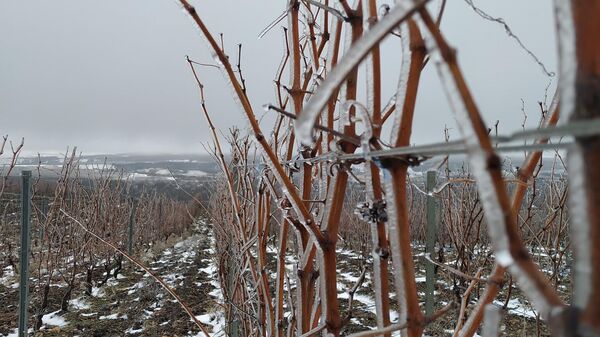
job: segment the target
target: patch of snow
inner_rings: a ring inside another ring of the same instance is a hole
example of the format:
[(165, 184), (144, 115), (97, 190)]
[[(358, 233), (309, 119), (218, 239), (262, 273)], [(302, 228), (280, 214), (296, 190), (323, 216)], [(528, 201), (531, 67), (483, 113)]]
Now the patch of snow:
[(100, 316), (99, 319), (102, 320), (113, 319), (117, 319), (119, 314), (118, 313), (114, 313), (114, 314), (104, 316)]
[[(509, 300), (508, 305), (507, 304), (508, 313), (511, 314), (527, 318), (536, 319), (536, 312), (528, 305), (521, 303), (519, 298)], [(500, 306), (503, 306), (503, 303), (498, 301), (494, 301), (494, 303)]]
[(135, 334), (143, 332), (144, 328), (142, 327), (139, 329), (133, 329), (133, 327), (130, 328), (125, 331), (128, 334)]
[(354, 276), (352, 273), (348, 272), (344, 273), (338, 273), (338, 274), (341, 280), (342, 278), (351, 283), (355, 283), (358, 282), (359, 278), (359, 277)]
[(199, 170), (189, 170), (183, 175), (193, 177), (199, 177), (206, 176), (207, 174), (206, 172)]
[(3, 271), (3, 275), (0, 279), (0, 284), (7, 286), (11, 284), (11, 282), (15, 275), (14, 276), (14, 271), (12, 267), (13, 266), (6, 266)]
[(149, 178), (150, 177), (146, 174), (134, 172), (134, 173), (129, 174), (129, 177), (134, 180), (143, 179)]
[(210, 334), (214, 337), (222, 337), (226, 336), (224, 331), (225, 325), (225, 319), (222, 313), (219, 312), (215, 313), (209, 313), (201, 315), (195, 317), (202, 323), (211, 327), (212, 333)]
[(169, 170), (167, 169), (158, 169), (160, 170), (156, 170), (155, 174), (158, 175), (169, 175), (171, 174)]
[(211, 264), (207, 267), (203, 268), (199, 268), (198, 270), (205, 273), (209, 275), (212, 275), (217, 269), (215, 265), (213, 264)]
[(67, 325), (67, 321), (61, 316), (57, 314), (61, 311), (60, 310), (42, 316), (42, 323), (46, 325), (53, 326), (63, 327)]
[(4, 337), (18, 337), (18, 330), (16, 327), (14, 330)]
[[(375, 301), (372, 297), (365, 295), (357, 293), (355, 293), (353, 297), (353, 300), (361, 303), (365, 305), (366, 309), (374, 313), (376, 312), (375, 305)], [(338, 295), (339, 300), (340, 299), (348, 299), (350, 294), (346, 293), (342, 293)]]
[(175, 286), (176, 281), (181, 280), (182, 280), (186, 277), (180, 274), (172, 273), (173, 274), (162, 275), (161, 278), (170, 286)]
[(141, 280), (129, 288), (129, 290), (127, 294), (130, 295), (134, 294), (139, 289), (143, 288), (145, 285), (145, 284), (144, 280)]
[(92, 296), (101, 298), (105, 296), (105, 292), (104, 289), (97, 287), (93, 287), (92, 290)]
[(74, 308), (80, 310), (86, 310), (91, 308), (90, 304), (88, 303), (87, 302), (84, 298), (80, 297), (81, 298), (73, 299), (70, 301), (70, 305)]

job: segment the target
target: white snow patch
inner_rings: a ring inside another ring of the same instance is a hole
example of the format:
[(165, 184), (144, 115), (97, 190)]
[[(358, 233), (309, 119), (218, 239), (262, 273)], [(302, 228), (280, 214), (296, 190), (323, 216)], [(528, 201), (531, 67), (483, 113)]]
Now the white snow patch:
[(342, 278), (346, 280), (351, 283), (355, 283), (358, 282), (359, 278), (359, 277), (354, 276), (352, 273), (348, 272), (344, 273), (340, 273), (338, 272), (340, 279)]
[(91, 306), (90, 305), (84, 298), (80, 297), (81, 298), (73, 299), (70, 301), (70, 305), (74, 308), (80, 310), (85, 310), (90, 309)]
[(118, 313), (114, 313), (114, 314), (104, 316), (100, 316), (99, 319), (102, 320), (113, 319), (117, 319), (118, 317)]
[(198, 270), (205, 273), (209, 275), (212, 275), (217, 270), (215, 265), (213, 264), (211, 264), (207, 267), (203, 268), (199, 268)]
[[(536, 319), (536, 312), (528, 305), (521, 303), (519, 298), (509, 300), (508, 305), (507, 304), (508, 313), (511, 314), (527, 318)], [(503, 303), (498, 301), (494, 301), (494, 303), (500, 306), (503, 306)]]
[(130, 328), (125, 331), (128, 334), (134, 334), (143, 332), (143, 327), (139, 329), (133, 329), (133, 327)]
[(6, 266), (3, 271), (3, 275), (0, 279), (0, 284), (7, 286), (11, 284), (11, 282), (15, 275), (13, 274), (15, 274), (13, 269), (12, 266)]
[(101, 298), (105, 296), (105, 292), (104, 289), (97, 287), (93, 287), (92, 290), (92, 296)]
[(224, 327), (225, 329), (225, 319), (222, 313), (218, 312), (214, 313), (209, 313), (201, 315), (195, 317), (202, 323), (211, 327), (212, 333), (210, 334), (214, 337), (225, 337)]
[(158, 169), (160, 170), (156, 170), (155, 174), (158, 175), (171, 175), (170, 171), (167, 169)]
[(134, 180), (143, 179), (149, 178), (150, 177), (146, 174), (134, 172), (134, 173), (129, 174), (129, 177)]
[(206, 176), (207, 174), (206, 172), (199, 170), (189, 170), (183, 175), (193, 177), (199, 177)]
[(42, 323), (46, 325), (53, 326), (63, 327), (63, 326), (67, 325), (67, 321), (61, 316), (57, 314), (61, 311), (60, 310), (42, 316)]
[(129, 288), (128, 295), (131, 295), (135, 293), (139, 289), (143, 288), (145, 284), (144, 280), (142, 278), (142, 280), (138, 282)]

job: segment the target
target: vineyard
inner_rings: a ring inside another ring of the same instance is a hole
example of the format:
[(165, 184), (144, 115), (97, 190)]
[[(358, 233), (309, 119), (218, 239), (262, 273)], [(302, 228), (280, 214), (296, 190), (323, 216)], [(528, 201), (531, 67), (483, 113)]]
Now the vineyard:
[[(4, 163), (0, 196), (0, 336), (23, 336), (28, 333), (43, 336), (359, 336), (600, 336), (600, 241), (600, 96), (600, 0), (554, 0), (558, 41), (559, 68), (557, 89), (540, 100), (534, 128), (525, 127), (505, 133), (486, 124), (460, 66), (460, 59), (441, 29), (447, 1), (398, 1), (392, 6), (375, 1), (289, 0), (283, 13), (259, 34), (265, 39), (282, 25), (281, 61), (273, 76), (275, 94), (271, 102), (253, 102), (244, 74), (241, 43), (233, 55), (227, 55), (223, 35), (213, 33), (203, 20), (202, 2), (178, 1), (213, 57), (210, 63), (186, 55), (191, 85), (198, 89), (198, 108), (213, 139), (205, 148), (219, 167), (198, 185), (195, 177), (167, 172), (160, 183), (173, 186), (170, 192), (135, 179), (135, 174), (105, 162), (88, 170), (75, 149), (62, 158), (52, 179), (44, 178), (42, 164), (23, 166), (20, 157), (24, 143), (14, 144), (5, 136), (0, 152)], [(458, 125), (458, 139), (446, 127), (437, 143), (413, 144), (416, 101), (428, 95), (421, 82), (424, 70), (434, 67)], [(225, 130), (214, 124), (210, 84), (202, 80), (207, 71), (220, 71), (247, 125)], [(383, 74), (394, 68), (383, 62), (382, 45), (391, 41), (401, 46), (401, 55), (384, 58), (400, 64), (394, 88), (384, 88)], [(545, 73), (552, 75), (504, 22), (464, 0), (488, 24), (500, 24)], [(262, 121), (266, 113), (275, 116), (273, 126)]]

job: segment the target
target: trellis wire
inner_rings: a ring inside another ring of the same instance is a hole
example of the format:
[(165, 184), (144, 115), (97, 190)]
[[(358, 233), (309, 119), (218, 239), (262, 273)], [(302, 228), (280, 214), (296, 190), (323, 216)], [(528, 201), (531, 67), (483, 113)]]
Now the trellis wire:
[[(553, 127), (530, 129), (520, 131), (504, 136), (492, 136), (490, 137), (494, 143), (498, 144), (495, 149), (498, 152), (536, 151), (565, 149), (570, 147), (573, 143), (570, 141), (565, 142), (561, 141), (554, 143), (538, 143), (505, 145), (507, 143), (534, 138), (571, 137), (584, 137), (600, 134), (600, 120), (592, 120), (588, 121), (579, 121), (567, 123), (559, 126)], [(399, 147), (382, 150), (372, 151), (367, 153), (341, 154), (333, 152), (319, 156), (308, 158), (302, 158), (286, 161), (285, 164), (302, 163), (311, 163), (345, 161), (353, 161), (360, 162), (364, 161), (368, 158), (377, 159), (399, 157), (403, 156), (428, 157), (443, 155), (460, 154), (466, 154), (468, 151), (464, 144), (463, 139), (454, 141), (434, 143), (414, 146)]]

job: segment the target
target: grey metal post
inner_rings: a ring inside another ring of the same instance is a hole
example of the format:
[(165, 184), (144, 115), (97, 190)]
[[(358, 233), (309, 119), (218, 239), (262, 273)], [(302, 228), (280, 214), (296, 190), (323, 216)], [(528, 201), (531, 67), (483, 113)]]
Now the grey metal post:
[(135, 218), (136, 213), (137, 203), (133, 198), (132, 201), (132, 207), (129, 220), (128, 233), (128, 254), (132, 256), (133, 248), (133, 238), (134, 234)]
[[(433, 170), (428, 170), (426, 174), (426, 190), (428, 194), (426, 202), (426, 254), (432, 257), (434, 253), (437, 233), (437, 205), (436, 198), (431, 194), (436, 186), (436, 178), (437, 172)], [(426, 266), (426, 303), (425, 307), (426, 315), (432, 315), (434, 312), (434, 301), (435, 279), (435, 265), (427, 261)]]
[(28, 311), (27, 305), (28, 301), (29, 261), (30, 229), (31, 197), (30, 191), (31, 189), (31, 184), (30, 180), (31, 176), (31, 171), (22, 171), (21, 176), (22, 174), (21, 223), (20, 250), (20, 261), (19, 304), (18, 327), (18, 337), (26, 337), (28, 332)]

